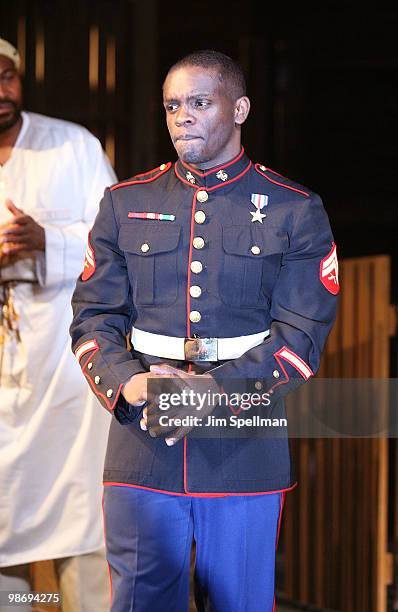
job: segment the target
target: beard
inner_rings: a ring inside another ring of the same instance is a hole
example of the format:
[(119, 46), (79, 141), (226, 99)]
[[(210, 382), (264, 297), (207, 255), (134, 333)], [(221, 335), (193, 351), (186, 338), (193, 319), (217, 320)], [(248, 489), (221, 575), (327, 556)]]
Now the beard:
[(6, 103), (11, 105), (12, 107), (9, 114), (5, 115), (4, 116), (0, 115), (0, 133), (4, 133), (13, 127), (19, 120), (21, 116), (21, 107), (15, 101), (8, 99), (0, 99), (0, 109), (2, 104)]
[(202, 161), (203, 153), (203, 147), (196, 147), (191, 144), (186, 142), (182, 143), (178, 143), (175, 146), (178, 155), (183, 162), (190, 164), (199, 163)]
[(213, 153), (209, 151), (205, 141), (201, 140), (195, 144), (187, 142), (183, 143), (183, 146), (177, 144), (175, 148), (180, 159), (184, 162), (188, 164), (196, 165), (200, 168), (202, 164), (205, 164), (211, 161)]

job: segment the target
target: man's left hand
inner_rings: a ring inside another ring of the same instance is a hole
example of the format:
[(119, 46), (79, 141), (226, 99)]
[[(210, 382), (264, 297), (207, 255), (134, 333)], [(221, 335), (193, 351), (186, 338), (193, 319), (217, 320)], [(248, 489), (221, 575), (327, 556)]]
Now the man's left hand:
[(31, 252), (36, 250), (45, 251), (45, 233), (44, 228), (40, 225), (30, 216), (24, 213), (21, 209), (17, 208), (11, 200), (7, 198), (6, 206), (13, 215), (15, 217), (10, 221), (4, 224), (0, 225), (0, 250), (5, 254), (16, 254), (24, 251)]

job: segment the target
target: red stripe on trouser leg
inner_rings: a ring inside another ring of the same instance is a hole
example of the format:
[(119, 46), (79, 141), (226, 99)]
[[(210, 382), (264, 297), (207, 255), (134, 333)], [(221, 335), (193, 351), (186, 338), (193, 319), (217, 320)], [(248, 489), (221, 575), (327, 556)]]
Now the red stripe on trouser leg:
[(282, 492), (281, 497), (281, 502), (279, 515), (277, 532), (276, 543), (276, 550), (278, 546), (280, 532), (281, 526), (282, 515), (284, 506), (285, 498), (285, 492)]
[[(110, 609), (112, 606), (112, 595), (113, 589), (111, 571), (109, 562), (107, 561), (110, 589), (110, 603), (109, 601)], [(105, 553), (106, 551), (106, 527), (105, 523), (104, 502), (104, 494), (103, 492), (102, 499), (102, 505), (103, 525), (104, 536), (105, 548)]]
[[(281, 495), (280, 508), (278, 522), (276, 540), (275, 546), (275, 550), (277, 550), (278, 545), (281, 526), (282, 514), (284, 506), (285, 498), (285, 492), (282, 492)], [(276, 599), (274, 594), (274, 599), (272, 612), (276, 612)]]

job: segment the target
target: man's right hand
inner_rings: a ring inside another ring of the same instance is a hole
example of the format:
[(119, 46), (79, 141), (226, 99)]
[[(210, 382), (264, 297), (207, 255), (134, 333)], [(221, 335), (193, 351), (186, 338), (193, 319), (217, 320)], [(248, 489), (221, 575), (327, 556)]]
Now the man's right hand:
[[(135, 374), (126, 382), (122, 388), (121, 392), (128, 403), (133, 405), (142, 404), (147, 401), (150, 401), (154, 399), (153, 397), (148, 397), (147, 382), (149, 378), (153, 379), (160, 378), (170, 377), (170, 371), (169, 373), (170, 366), (164, 363), (159, 363), (156, 367), (161, 369), (157, 371), (152, 371)], [(162, 370), (166, 367), (167, 372)], [(176, 371), (173, 367), (172, 371)]]
[(25, 253), (30, 253), (36, 250), (41, 251), (45, 251), (45, 229), (40, 225), (30, 216), (24, 213), (24, 211), (16, 207), (14, 203), (8, 198), (5, 203), (8, 210), (13, 216), (7, 223), (0, 225), (0, 248), (3, 254), (11, 255)]
[(121, 391), (122, 394), (128, 403), (134, 405), (139, 404), (144, 402), (148, 400), (147, 393), (147, 379), (155, 377), (156, 375), (150, 372), (143, 373), (139, 373), (132, 376), (124, 385)]

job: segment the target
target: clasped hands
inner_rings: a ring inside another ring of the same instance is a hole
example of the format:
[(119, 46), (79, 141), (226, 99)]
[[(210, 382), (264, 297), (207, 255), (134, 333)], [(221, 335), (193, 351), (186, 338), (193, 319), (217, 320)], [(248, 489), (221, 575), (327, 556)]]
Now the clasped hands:
[(12, 213), (13, 218), (7, 222), (0, 225), (0, 252), (5, 255), (11, 255), (18, 254), (22, 252), (31, 252), (37, 250), (41, 251), (45, 250), (45, 233), (44, 228), (40, 225), (30, 216), (24, 213), (21, 209), (17, 208), (11, 200), (7, 199), (5, 202), (6, 208)]
[[(165, 442), (170, 446), (188, 434), (195, 426), (195, 417), (203, 418), (212, 413), (216, 406), (213, 399), (220, 390), (213, 377), (207, 373), (199, 375), (183, 371), (166, 364), (152, 365), (149, 372), (136, 374), (122, 387), (122, 393), (128, 403), (138, 405), (136, 404), (147, 402), (140, 423), (141, 429), (148, 432), (151, 437), (165, 437)], [(184, 419), (184, 425), (176, 426), (175, 419)], [(166, 395), (170, 400), (165, 408), (165, 401)], [(160, 399), (162, 399), (162, 409)]]

